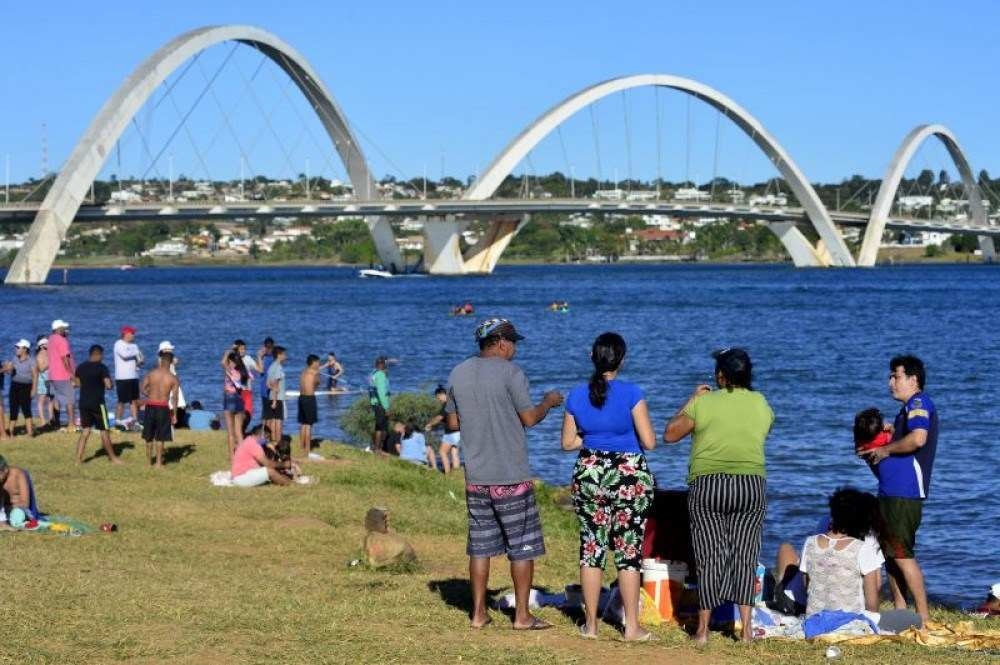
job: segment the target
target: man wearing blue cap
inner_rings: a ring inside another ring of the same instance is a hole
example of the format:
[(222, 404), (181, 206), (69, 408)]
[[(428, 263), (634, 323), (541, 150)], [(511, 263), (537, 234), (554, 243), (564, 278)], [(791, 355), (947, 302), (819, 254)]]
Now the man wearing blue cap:
[(480, 354), (465, 360), (453, 369), (448, 380), (447, 423), (450, 429), (460, 431), (466, 463), (466, 495), (469, 523), (468, 552), (473, 605), (471, 619), (473, 628), (481, 628), (490, 623), (486, 602), (491, 557), (506, 554), (509, 560), (515, 593), (514, 630), (541, 630), (552, 626), (529, 613), (528, 601), (534, 570), (534, 560), (545, 553), (542, 531), (528, 462), (525, 429), (542, 421), (551, 409), (564, 403), (562, 395), (555, 391), (546, 392), (538, 406), (531, 402), (528, 379), (521, 368), (512, 362), (518, 342), (524, 339), (507, 319), (491, 318), (480, 324), (474, 332)]

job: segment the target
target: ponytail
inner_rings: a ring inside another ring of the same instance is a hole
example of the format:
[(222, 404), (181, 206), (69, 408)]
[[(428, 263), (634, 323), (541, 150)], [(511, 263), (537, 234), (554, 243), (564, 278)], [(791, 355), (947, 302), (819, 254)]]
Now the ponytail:
[(606, 402), (609, 385), (604, 373), (618, 371), (625, 356), (626, 346), (624, 339), (616, 333), (606, 332), (597, 337), (592, 346), (591, 358), (595, 369), (589, 381), (589, 401), (595, 408), (602, 409)]

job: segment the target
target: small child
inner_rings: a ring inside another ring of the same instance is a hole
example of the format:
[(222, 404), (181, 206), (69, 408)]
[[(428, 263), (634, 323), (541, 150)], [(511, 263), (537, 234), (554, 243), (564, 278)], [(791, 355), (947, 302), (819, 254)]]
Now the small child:
[(401, 440), (396, 446), (400, 459), (419, 465), (426, 465), (435, 470), (437, 469), (435, 452), (427, 442), (423, 434), (415, 429), (413, 422), (406, 422)]
[(882, 413), (876, 408), (868, 408), (856, 414), (854, 424), (854, 444), (856, 452), (864, 452), (885, 446), (892, 441), (892, 432), (885, 427)]

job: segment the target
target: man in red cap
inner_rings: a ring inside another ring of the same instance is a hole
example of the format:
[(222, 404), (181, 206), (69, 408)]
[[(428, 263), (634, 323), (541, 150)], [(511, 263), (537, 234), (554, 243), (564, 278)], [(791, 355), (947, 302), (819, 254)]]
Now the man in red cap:
[(143, 363), (143, 355), (134, 341), (136, 331), (134, 327), (126, 325), (121, 328), (121, 338), (114, 343), (115, 383), (117, 396), (116, 413), (116, 422), (122, 424), (125, 403), (130, 405), (131, 424), (137, 424), (138, 402), (140, 396), (139, 383), (139, 369)]

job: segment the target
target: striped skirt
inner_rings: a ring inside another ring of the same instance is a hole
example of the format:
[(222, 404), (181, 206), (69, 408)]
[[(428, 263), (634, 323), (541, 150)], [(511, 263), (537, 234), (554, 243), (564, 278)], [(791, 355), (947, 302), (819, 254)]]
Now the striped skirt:
[(754, 594), (755, 573), (760, 551), (762, 530), (766, 507), (766, 482), (763, 476), (714, 474), (698, 477), (690, 484), (688, 502), (693, 546), (697, 568), (699, 603), (701, 610), (711, 610), (729, 601), (742, 605), (751, 605)]

